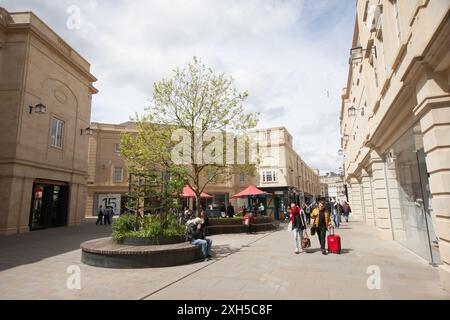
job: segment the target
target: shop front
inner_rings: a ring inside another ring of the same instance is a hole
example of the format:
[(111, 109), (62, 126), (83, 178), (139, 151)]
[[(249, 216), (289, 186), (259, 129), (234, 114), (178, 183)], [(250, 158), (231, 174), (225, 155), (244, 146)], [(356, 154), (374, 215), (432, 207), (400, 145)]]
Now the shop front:
[(36, 179), (33, 184), (32, 200), (30, 214), (29, 225), (30, 231), (53, 227), (66, 226), (68, 219), (69, 187), (67, 183), (61, 182), (40, 180)]
[(426, 165), (422, 134), (420, 124), (416, 124), (402, 135), (387, 151), (385, 155), (385, 168), (391, 218), (391, 226), (394, 239), (431, 263), (436, 264), (440, 263), (438, 238), (436, 237), (432, 215), (432, 201), (430, 193), (429, 178)]

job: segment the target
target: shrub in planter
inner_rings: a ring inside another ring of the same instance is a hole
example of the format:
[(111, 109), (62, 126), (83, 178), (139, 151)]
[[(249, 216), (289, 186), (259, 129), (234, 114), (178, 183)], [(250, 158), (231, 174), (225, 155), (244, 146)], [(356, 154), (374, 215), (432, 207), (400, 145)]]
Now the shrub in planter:
[(147, 215), (143, 218), (139, 218), (139, 229), (135, 231), (136, 216), (131, 214), (123, 214), (114, 221), (112, 228), (112, 238), (118, 242), (122, 242), (125, 237), (148, 237), (171, 236), (181, 236), (185, 234), (185, 227), (178, 224), (175, 216), (169, 216), (163, 221), (159, 215)]

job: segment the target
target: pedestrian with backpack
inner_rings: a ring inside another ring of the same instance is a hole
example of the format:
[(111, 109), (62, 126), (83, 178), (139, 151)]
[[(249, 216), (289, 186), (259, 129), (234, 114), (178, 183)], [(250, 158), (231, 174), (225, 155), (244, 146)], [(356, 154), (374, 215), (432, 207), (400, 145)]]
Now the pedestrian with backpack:
[(343, 213), (342, 214), (346, 222), (347, 224), (349, 219), (349, 214), (351, 211), (350, 205), (345, 200), (341, 200), (341, 205), (343, 209)]

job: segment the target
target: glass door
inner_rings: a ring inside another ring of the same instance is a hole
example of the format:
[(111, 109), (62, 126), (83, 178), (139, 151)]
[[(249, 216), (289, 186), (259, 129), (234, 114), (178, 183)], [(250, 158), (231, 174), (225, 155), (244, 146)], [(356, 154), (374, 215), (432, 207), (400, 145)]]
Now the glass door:
[(439, 241), (435, 233), (434, 227), (434, 223), (431, 214), (432, 207), (431, 204), (431, 196), (429, 186), (429, 176), (427, 170), (424, 150), (422, 146), (416, 153), (419, 173), (420, 181), (421, 179), (422, 198), (417, 200), (423, 211), (424, 215), (425, 225), (428, 236), (428, 241), (430, 245), (430, 260), (431, 264), (440, 264), (441, 262), (439, 252)]
[(59, 185), (54, 185), (42, 183), (34, 183), (33, 188), (32, 201), (30, 213), (30, 219), (29, 224), (30, 230), (37, 230), (52, 227), (63, 226), (67, 225), (68, 205), (68, 192), (69, 188), (67, 186)]
[(394, 238), (414, 252), (432, 263), (439, 261), (436, 238), (430, 213), (431, 196), (427, 186), (429, 184), (424, 152), (423, 151), (423, 140), (419, 123), (406, 132), (389, 150), (386, 156), (388, 185), (388, 190), (391, 209), (391, 216)]

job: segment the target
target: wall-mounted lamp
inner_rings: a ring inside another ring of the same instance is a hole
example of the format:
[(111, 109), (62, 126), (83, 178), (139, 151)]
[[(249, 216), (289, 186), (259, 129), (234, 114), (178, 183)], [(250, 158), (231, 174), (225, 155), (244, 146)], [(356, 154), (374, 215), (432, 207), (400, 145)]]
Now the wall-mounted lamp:
[(93, 134), (93, 130), (89, 127), (85, 129), (80, 129), (80, 134), (83, 135), (83, 134), (86, 135), (91, 135)]
[(344, 135), (343, 137), (344, 141), (348, 141), (350, 138), (351, 137), (355, 138), (353, 137), (355, 137), (355, 133), (354, 135)]
[(363, 116), (364, 114), (364, 108), (360, 108), (350, 107), (348, 110), (348, 116), (350, 117), (354, 117), (356, 116), (356, 112), (360, 110), (361, 111), (360, 115)]
[(46, 112), (46, 106), (40, 103), (38, 104), (37, 105), (33, 107), (34, 106), (29, 106), (29, 113), (31, 114), (34, 108), (35, 111), (34, 112), (38, 114), (45, 114)]
[[(372, 46), (367, 49), (363, 49), (362, 46), (358, 46), (350, 49), (350, 63), (355, 64), (362, 62), (363, 58), (364, 58), (363, 53), (363, 52), (369, 52), (369, 54), (373, 54), (375, 58), (377, 58), (377, 54), (376, 47), (374, 46)], [(366, 53), (366, 57), (369, 55)]]

